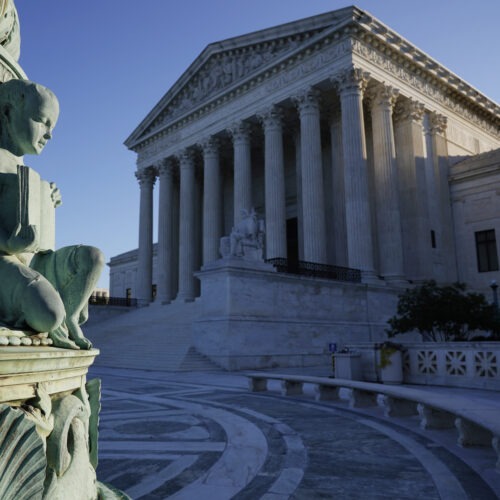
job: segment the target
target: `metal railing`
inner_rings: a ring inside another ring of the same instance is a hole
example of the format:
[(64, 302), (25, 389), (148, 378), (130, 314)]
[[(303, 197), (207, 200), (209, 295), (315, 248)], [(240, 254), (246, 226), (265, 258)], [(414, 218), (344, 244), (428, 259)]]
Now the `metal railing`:
[(267, 259), (266, 262), (272, 264), (278, 272), (305, 276), (314, 277), (346, 282), (359, 283), (361, 282), (361, 270), (343, 267), (303, 261), (290, 261), (284, 258), (275, 258), (273, 259)]
[(137, 299), (135, 298), (110, 297), (91, 296), (89, 300), (89, 304), (92, 305), (116, 306), (133, 307), (137, 307)]

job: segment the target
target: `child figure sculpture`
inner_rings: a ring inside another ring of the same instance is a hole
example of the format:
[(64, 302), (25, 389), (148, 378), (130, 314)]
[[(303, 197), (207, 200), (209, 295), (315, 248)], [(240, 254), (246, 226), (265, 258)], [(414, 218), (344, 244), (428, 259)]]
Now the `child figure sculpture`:
[(59, 105), (56, 97), (50, 90), (33, 82), (22, 80), (12, 80), (0, 85), (0, 324), (11, 329), (24, 331), (27, 336), (46, 332), (56, 347), (76, 349), (91, 349), (91, 343), (84, 336), (80, 326), (88, 318), (88, 300), (97, 282), (104, 264), (103, 254), (97, 248), (79, 245), (67, 247), (54, 251), (52, 210), (61, 203), (59, 191), (54, 184), (43, 181), (35, 171), (23, 165), (23, 154), (40, 154), (51, 135), (59, 114)]

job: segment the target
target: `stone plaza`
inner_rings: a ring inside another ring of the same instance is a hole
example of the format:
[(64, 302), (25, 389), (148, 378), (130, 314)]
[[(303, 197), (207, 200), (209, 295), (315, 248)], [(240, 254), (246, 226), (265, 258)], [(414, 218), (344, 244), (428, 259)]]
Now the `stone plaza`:
[[(98, 360), (91, 373), (103, 379), (103, 409), (101, 414), (98, 476), (101, 481), (110, 482), (137, 500), (184, 499), (224, 500), (230, 498), (239, 500), (332, 499), (438, 499), (447, 500), (470, 499), (493, 500), (500, 497), (500, 476), (494, 465), (498, 457), (492, 448), (457, 446), (455, 428), (422, 430), (417, 416), (386, 418), (382, 406), (367, 408), (350, 408), (346, 394), (338, 401), (315, 401), (311, 388), (306, 388), (303, 395), (281, 396), (279, 383), (270, 386), (270, 392), (249, 392), (246, 376), (221, 371), (172, 373), (156, 371), (105, 368)], [(427, 390), (443, 400), (459, 397), (468, 398), (468, 408), (479, 407), (493, 415), (500, 411), (498, 392), (440, 387)], [(303, 373), (329, 376), (328, 369), (308, 369)]]

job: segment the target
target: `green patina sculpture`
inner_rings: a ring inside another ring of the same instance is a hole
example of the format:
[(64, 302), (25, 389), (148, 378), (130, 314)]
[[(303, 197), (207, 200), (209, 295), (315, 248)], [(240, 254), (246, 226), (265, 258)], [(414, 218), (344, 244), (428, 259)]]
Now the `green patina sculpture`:
[(76, 349), (91, 349), (91, 343), (84, 336), (80, 326), (86, 321), (88, 314), (88, 300), (97, 282), (104, 264), (104, 257), (98, 248), (80, 245), (54, 250), (54, 208), (61, 203), (60, 193), (55, 184), (43, 181), (37, 173), (23, 164), (23, 154), (40, 154), (51, 135), (59, 114), (59, 105), (56, 97), (50, 90), (38, 84), (24, 80), (12, 80), (0, 85), (0, 215), (0, 321), (1, 325), (14, 330), (22, 330), (26, 336), (46, 332), (56, 347)]

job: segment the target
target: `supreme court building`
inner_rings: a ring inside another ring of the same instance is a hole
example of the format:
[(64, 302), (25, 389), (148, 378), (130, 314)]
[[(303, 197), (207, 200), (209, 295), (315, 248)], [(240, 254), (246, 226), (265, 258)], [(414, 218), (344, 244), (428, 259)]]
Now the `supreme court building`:
[[(364, 341), (383, 331), (387, 315), (394, 313), (395, 296), (405, 286), (432, 278), (443, 284), (459, 280), (471, 283), (475, 289), (487, 291), (491, 279), (500, 279), (496, 238), (500, 232), (500, 152), (500, 107), (368, 13), (352, 6), (328, 13), (211, 44), (198, 57), (126, 140), (125, 145), (137, 154), (137, 177), (140, 189), (139, 249), (111, 258), (110, 295), (135, 297), (143, 304), (199, 301), (204, 309), (199, 324), (200, 337), (222, 318), (228, 333), (269, 323), (269, 333), (282, 327), (284, 339), (298, 329), (321, 342), (338, 330), (340, 337), (356, 330)], [(265, 219), (265, 265), (220, 263), (219, 242), (240, 219), (242, 210), (253, 208)], [(153, 189), (159, 189), (158, 242), (153, 246)]]

